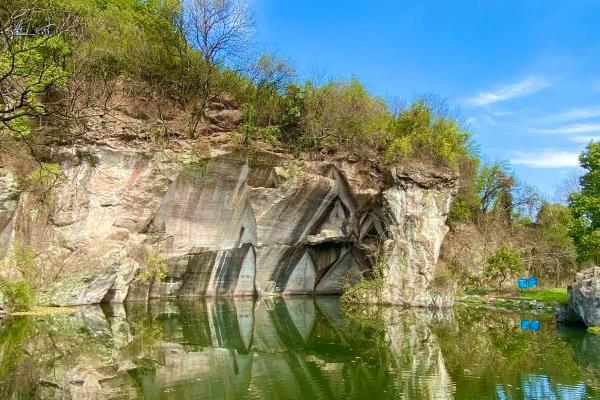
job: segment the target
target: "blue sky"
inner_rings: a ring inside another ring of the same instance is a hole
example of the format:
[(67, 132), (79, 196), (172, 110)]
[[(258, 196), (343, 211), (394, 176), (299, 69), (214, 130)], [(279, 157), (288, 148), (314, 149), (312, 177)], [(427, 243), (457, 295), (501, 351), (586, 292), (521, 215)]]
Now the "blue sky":
[(556, 184), (577, 170), (577, 155), (591, 138), (600, 138), (600, 1), (537, 1), (533, 0), (475, 1), (351, 1), (345, 0), (315, 1), (255, 0), (259, 41), (269, 50), (290, 59), (303, 77), (338, 78), (356, 76), (375, 94), (389, 98), (411, 99), (422, 94), (434, 93), (444, 99), (468, 121), (484, 160), (509, 160), (518, 176), (538, 188), (551, 199)]

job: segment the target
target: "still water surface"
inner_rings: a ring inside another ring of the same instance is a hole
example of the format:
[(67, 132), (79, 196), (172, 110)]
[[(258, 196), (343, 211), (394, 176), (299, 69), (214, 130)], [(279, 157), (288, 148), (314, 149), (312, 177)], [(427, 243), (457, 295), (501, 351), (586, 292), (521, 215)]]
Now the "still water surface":
[(552, 315), (533, 315), (470, 307), (459, 307), (443, 312), (389, 308), (357, 319), (343, 313), (336, 297), (298, 298), (265, 300), (165, 301), (83, 309), (74, 314), (39, 317), (13, 317), (2, 323), (0, 330), (0, 399), (54, 398), (95, 399), (468, 399), (600, 399), (600, 337), (578, 329), (555, 326)]

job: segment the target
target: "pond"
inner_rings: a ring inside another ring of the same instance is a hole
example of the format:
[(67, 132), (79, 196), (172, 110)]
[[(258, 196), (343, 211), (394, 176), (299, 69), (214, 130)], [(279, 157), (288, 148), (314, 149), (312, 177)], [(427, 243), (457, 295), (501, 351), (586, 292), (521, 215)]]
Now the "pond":
[(600, 399), (600, 337), (575, 328), (557, 327), (551, 314), (522, 314), (472, 306), (440, 311), (388, 308), (350, 315), (344, 313), (336, 297), (296, 297), (287, 299), (166, 301), (83, 308), (72, 314), (37, 317), (12, 317), (2, 322), (0, 330), (0, 399), (17, 399), (387, 399)]

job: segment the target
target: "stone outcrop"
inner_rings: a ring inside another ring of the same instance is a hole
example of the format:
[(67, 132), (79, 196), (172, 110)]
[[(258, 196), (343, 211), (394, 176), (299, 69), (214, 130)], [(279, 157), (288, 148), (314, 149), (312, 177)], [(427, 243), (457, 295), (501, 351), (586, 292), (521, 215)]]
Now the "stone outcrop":
[[(429, 175), (395, 169), (388, 180), (372, 176), (373, 172), (358, 162), (346, 160), (318, 161), (294, 161), (288, 157), (266, 152), (247, 155), (241, 152), (224, 152), (203, 159), (167, 150), (150, 152), (112, 143), (57, 149), (56, 158), (61, 160), (62, 176), (51, 189), (50, 202), (42, 203), (31, 193), (21, 191), (10, 173), (3, 171), (0, 181), (0, 246), (9, 252), (18, 243), (35, 249), (49, 274), (41, 298), (45, 304), (69, 305), (169, 297), (214, 296), (263, 296), (297, 294), (340, 294), (346, 285), (355, 283), (372, 270), (377, 255), (372, 249), (383, 248), (384, 281), (381, 302), (420, 306), (449, 305), (430, 289), (442, 240), (447, 230), (445, 223), (455, 183), (451, 175)], [(151, 252), (159, 254), (169, 264), (164, 278), (150, 281), (137, 278)]]
[(430, 287), (434, 276), (442, 241), (448, 229), (445, 223), (453, 195), (453, 181), (449, 176), (426, 177), (410, 175), (393, 169), (393, 186), (383, 192), (383, 210), (386, 216), (385, 221), (387, 236), (384, 242), (384, 260), (382, 298), (384, 303), (420, 306), (452, 306), (452, 297)]
[(569, 289), (569, 306), (572, 312), (587, 326), (600, 326), (600, 267), (594, 267), (582, 271), (576, 274), (575, 281)]

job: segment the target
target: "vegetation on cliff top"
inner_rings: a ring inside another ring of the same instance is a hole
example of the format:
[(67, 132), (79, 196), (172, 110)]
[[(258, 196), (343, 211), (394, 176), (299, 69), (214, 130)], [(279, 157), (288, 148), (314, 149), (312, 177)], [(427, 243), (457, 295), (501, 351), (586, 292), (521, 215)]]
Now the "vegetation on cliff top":
[[(188, 115), (187, 132), (178, 132), (193, 138), (209, 133), (206, 123), (207, 112), (216, 103), (232, 100), (242, 112), (242, 120), (238, 129), (247, 146), (251, 141), (271, 142), (299, 151), (320, 155), (343, 150), (384, 163), (410, 158), (427, 158), (434, 162), (457, 168), (462, 158), (471, 156), (470, 135), (457, 119), (421, 98), (403, 109), (393, 112), (384, 100), (370, 94), (357, 79), (331, 81), (320, 85), (310, 81), (296, 81), (293, 68), (281, 58), (271, 55), (252, 56), (252, 14), (247, 3), (239, 0), (181, 2), (177, 0), (72, 0), (10, 0), (0, 5), (0, 21), (2, 32), (0, 66), (0, 123), (2, 135), (25, 142), (32, 151), (38, 135), (49, 133), (41, 127), (60, 127), (63, 132), (76, 123), (85, 123), (85, 118), (90, 116), (89, 107), (107, 105), (121, 83), (129, 81), (127, 89), (158, 104), (165, 101), (173, 102)], [(101, 112), (111, 112), (110, 106)]]

